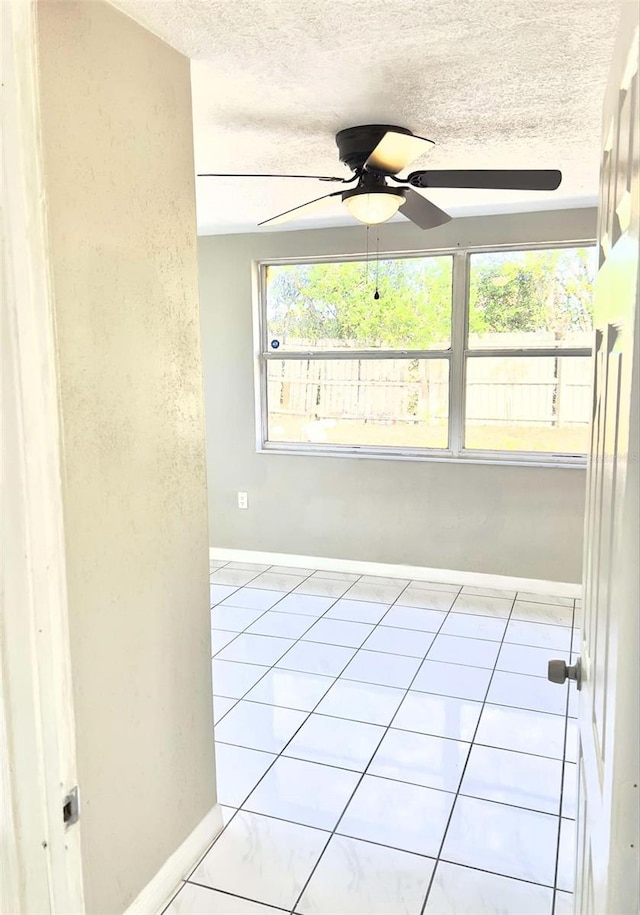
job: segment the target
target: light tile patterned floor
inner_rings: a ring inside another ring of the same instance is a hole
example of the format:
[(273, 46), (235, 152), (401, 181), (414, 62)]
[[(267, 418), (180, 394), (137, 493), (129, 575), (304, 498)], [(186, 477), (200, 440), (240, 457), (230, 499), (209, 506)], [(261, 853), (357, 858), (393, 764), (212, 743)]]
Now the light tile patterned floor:
[(212, 563), (211, 586), (213, 671), (218, 790), (226, 827), (166, 908), (167, 915), (296, 913), (302, 915), (560, 915), (572, 910), (576, 765), (575, 697), (545, 679), (549, 657), (571, 660), (579, 642), (579, 600), (546, 595), (232, 562)]

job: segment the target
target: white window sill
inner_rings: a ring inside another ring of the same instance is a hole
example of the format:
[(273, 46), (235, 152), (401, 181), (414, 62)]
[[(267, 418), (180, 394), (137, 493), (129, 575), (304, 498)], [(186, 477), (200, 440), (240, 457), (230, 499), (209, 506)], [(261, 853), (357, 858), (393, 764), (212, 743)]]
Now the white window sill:
[(533, 467), (549, 467), (553, 468), (586, 470), (587, 462), (586, 456), (550, 455), (516, 452), (468, 452), (458, 455), (444, 451), (426, 452), (409, 449), (368, 449), (355, 446), (331, 446), (276, 443), (258, 444), (257, 453), (293, 456), (348, 458), (439, 463)]

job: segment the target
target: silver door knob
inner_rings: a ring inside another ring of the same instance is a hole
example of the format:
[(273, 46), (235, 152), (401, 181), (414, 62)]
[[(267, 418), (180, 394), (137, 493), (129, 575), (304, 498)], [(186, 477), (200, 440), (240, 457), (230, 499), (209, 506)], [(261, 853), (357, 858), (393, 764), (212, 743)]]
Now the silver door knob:
[(554, 659), (548, 662), (548, 680), (554, 683), (561, 684), (565, 683), (567, 679), (574, 680), (579, 691), (581, 688), (582, 673), (581, 670), (581, 662), (579, 658), (575, 664), (570, 666), (563, 660)]

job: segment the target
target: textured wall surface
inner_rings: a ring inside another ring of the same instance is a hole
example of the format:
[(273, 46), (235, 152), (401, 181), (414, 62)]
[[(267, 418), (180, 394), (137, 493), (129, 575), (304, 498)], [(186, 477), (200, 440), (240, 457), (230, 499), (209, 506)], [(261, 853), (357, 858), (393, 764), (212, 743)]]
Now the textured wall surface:
[(204, 425), (199, 334), (189, 61), (121, 13), (102, 2), (42, 2), (39, 8), (39, 43), (45, 171), (56, 318), (64, 461), (64, 502), (78, 763), (82, 808), (81, 824), (87, 912), (121, 913), (214, 804)]
[[(251, 260), (362, 252), (365, 229), (332, 229), (298, 232), (206, 237), (199, 240), (200, 279), (206, 397), (211, 543), (215, 546), (397, 563), (576, 582), (581, 578), (585, 470), (543, 467), (475, 465), (256, 453), (252, 327)], [(460, 219), (427, 233), (401, 224), (381, 227), (381, 250), (405, 251), (473, 244), (495, 244), (588, 239), (595, 236), (596, 212), (589, 209)], [(249, 492), (249, 511), (237, 510), (236, 490)]]

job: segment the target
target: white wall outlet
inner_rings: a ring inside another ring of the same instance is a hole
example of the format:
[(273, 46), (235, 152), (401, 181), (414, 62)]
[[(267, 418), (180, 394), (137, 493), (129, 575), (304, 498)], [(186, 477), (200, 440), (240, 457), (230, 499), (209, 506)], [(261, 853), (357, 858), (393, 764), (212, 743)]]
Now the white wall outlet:
[(244, 510), (248, 509), (248, 496), (247, 492), (238, 491), (237, 496), (238, 508)]

